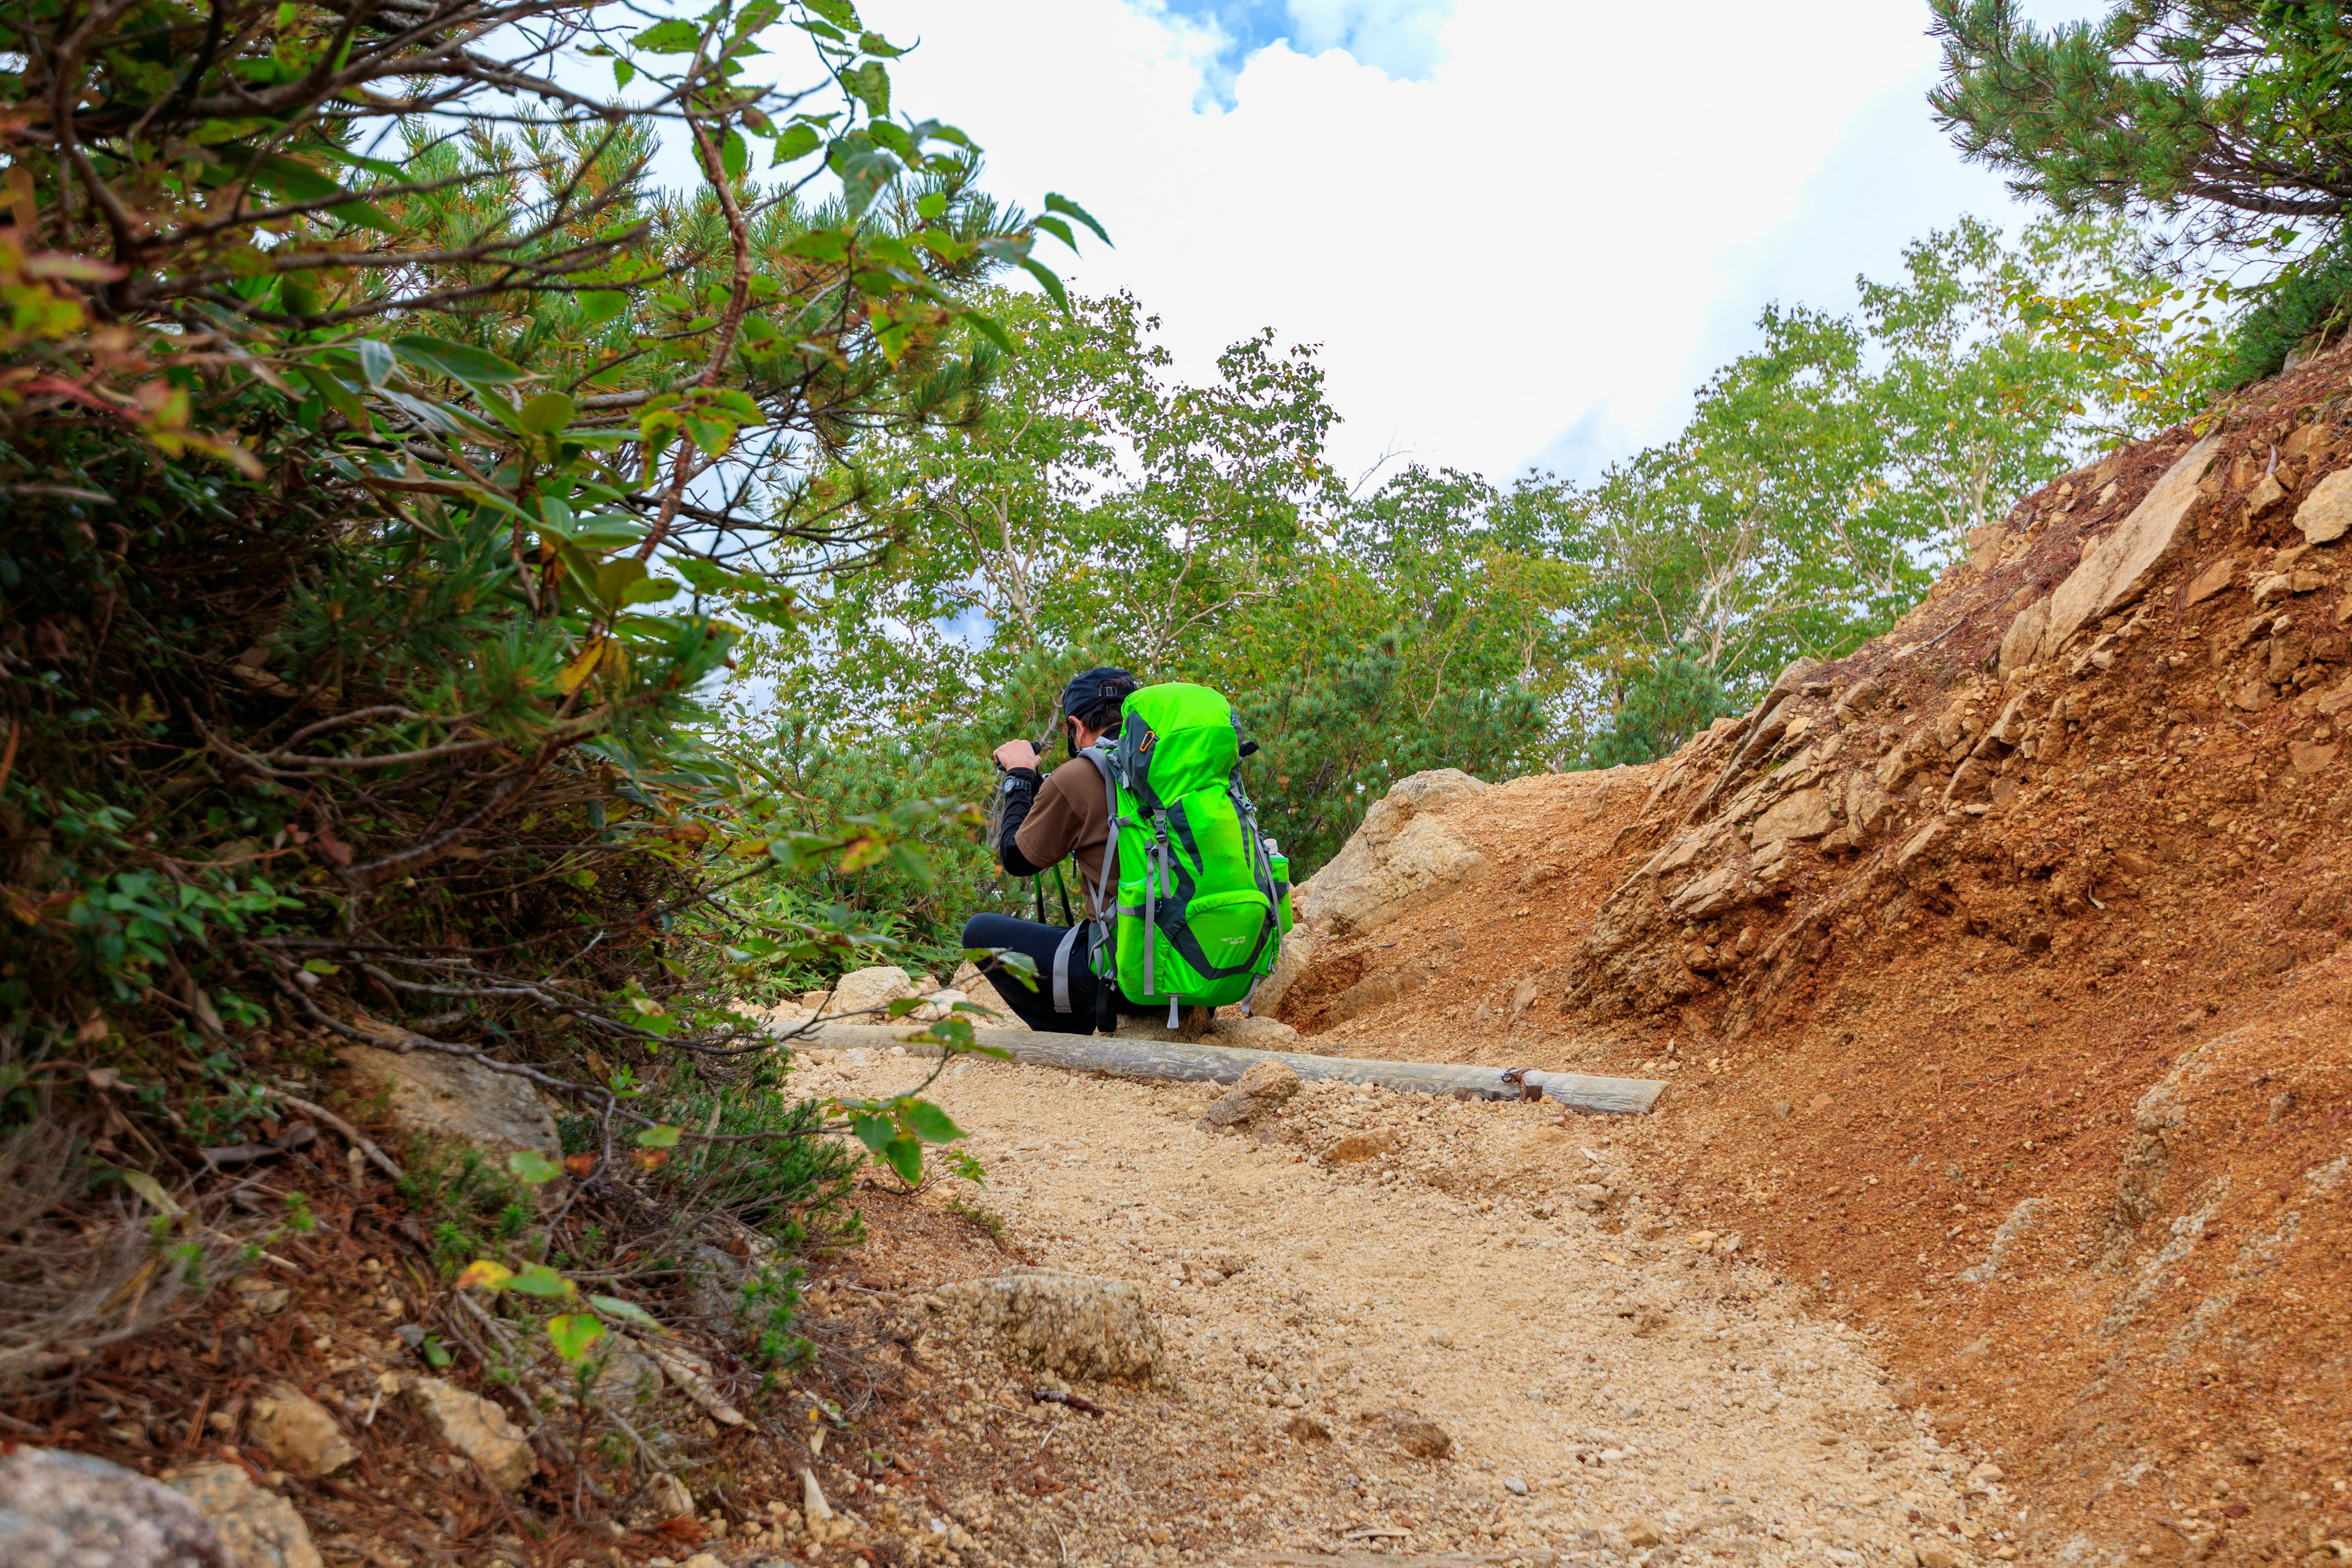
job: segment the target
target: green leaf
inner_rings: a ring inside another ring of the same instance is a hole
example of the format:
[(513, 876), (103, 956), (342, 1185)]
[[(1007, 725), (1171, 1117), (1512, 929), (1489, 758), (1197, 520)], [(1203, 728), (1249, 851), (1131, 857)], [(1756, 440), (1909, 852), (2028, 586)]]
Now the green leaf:
[(577, 1362), (583, 1359), (597, 1342), (605, 1337), (607, 1330), (598, 1319), (587, 1313), (573, 1313), (551, 1318), (546, 1323), (546, 1331), (557, 1353), (567, 1362)]
[(542, 436), (551, 436), (561, 431), (575, 416), (576, 406), (572, 397), (558, 392), (547, 392), (530, 399), (517, 412), (518, 422), (526, 433)]
[(804, 123), (795, 123), (787, 127), (775, 140), (772, 163), (781, 164), (805, 157), (822, 146), (822, 138), (814, 128)]
[(591, 1294), (587, 1299), (591, 1306), (603, 1316), (656, 1331), (661, 1331), (661, 1325), (649, 1312), (632, 1303), (614, 1297)]
[(635, 47), (654, 54), (690, 54), (696, 51), (703, 38), (701, 29), (688, 21), (673, 18), (659, 23), (636, 36), (632, 41)]
[(1112, 243), (1102, 225), (1085, 209), (1070, 199), (1058, 194), (1049, 193), (1045, 199), (1045, 207), (1048, 212), (1061, 213), (1076, 219), (1091, 230), (1108, 246)]
[(730, 128), (720, 143), (720, 160), (722, 170), (730, 182), (741, 181), (749, 167), (749, 148), (740, 131)]
[(541, 1154), (533, 1150), (519, 1150), (510, 1153), (506, 1163), (509, 1173), (526, 1184), (541, 1185), (554, 1179), (560, 1173), (560, 1167)]
[(628, 584), (622, 591), (619, 600), (620, 606), (658, 603), (672, 597), (680, 591), (680, 584), (663, 578), (645, 577)]
[(922, 1148), (920, 1143), (911, 1137), (901, 1136), (895, 1139), (881, 1152), (882, 1157), (903, 1181), (912, 1185), (919, 1182), (922, 1169)]
[(839, 230), (821, 229), (808, 232), (794, 237), (782, 247), (786, 254), (823, 262), (837, 262), (845, 258), (848, 249), (848, 237)]
[(360, 340), (354, 344), (363, 375), (371, 387), (382, 388), (395, 369), (395, 360), (393, 351), (383, 342), (373, 340)]
[(575, 1288), (571, 1281), (545, 1264), (531, 1264), (513, 1275), (504, 1285), (504, 1289), (524, 1295), (542, 1299), (564, 1299), (575, 1294)]
[(845, 89), (864, 103), (872, 116), (877, 119), (886, 119), (889, 115), (890, 88), (887, 70), (879, 60), (869, 59), (857, 66), (841, 72), (840, 79)]
[(636, 69), (633, 62), (625, 58), (615, 56), (612, 68), (617, 90), (625, 89), (634, 79)]
[(865, 31), (860, 37), (859, 47), (866, 54), (886, 58), (897, 58), (906, 53), (905, 49), (892, 45), (880, 34), (871, 31)]
[(340, 973), (340, 967), (330, 961), (322, 958), (306, 960), (302, 966), (304, 972), (320, 975), (332, 975)]
[(859, 1113), (851, 1116), (852, 1131), (858, 1140), (876, 1154), (881, 1154), (898, 1135), (894, 1122), (889, 1117), (867, 1113)]
[(1054, 302), (1066, 312), (1070, 308), (1065, 286), (1056, 274), (1034, 258), (1025, 257), (1021, 258), (1020, 265), (1035, 278)]
[(965, 1134), (941, 1108), (929, 1101), (914, 1100), (907, 1104), (902, 1113), (906, 1125), (922, 1141), (934, 1143), (945, 1143), (962, 1139)]
[(647, 1128), (638, 1133), (635, 1140), (637, 1146), (649, 1149), (667, 1149), (675, 1147), (679, 1140), (681, 1130), (678, 1126), (664, 1124)]
[(466, 384), (505, 384), (522, 380), (526, 373), (509, 361), (473, 346), (428, 336), (410, 334), (394, 339), (391, 346), (400, 357), (423, 369)]

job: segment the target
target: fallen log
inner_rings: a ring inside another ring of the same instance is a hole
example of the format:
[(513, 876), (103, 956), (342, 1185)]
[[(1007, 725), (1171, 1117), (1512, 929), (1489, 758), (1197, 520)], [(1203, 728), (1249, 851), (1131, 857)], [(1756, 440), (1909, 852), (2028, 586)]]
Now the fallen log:
[[(1520, 1100), (1528, 1089), (1579, 1112), (1645, 1115), (1654, 1110), (1666, 1082), (1528, 1069), (1522, 1073), (1489, 1067), (1362, 1059), (1157, 1039), (975, 1028), (975, 1043), (1003, 1050), (1015, 1062), (1137, 1079), (1232, 1084), (1258, 1060), (1284, 1062), (1303, 1079), (1328, 1079), (1403, 1090), (1493, 1100)], [(837, 1023), (826, 1020), (782, 1037), (793, 1048), (903, 1047), (911, 1055), (938, 1056), (941, 1047), (908, 1037), (917, 1032), (912, 1026)]]

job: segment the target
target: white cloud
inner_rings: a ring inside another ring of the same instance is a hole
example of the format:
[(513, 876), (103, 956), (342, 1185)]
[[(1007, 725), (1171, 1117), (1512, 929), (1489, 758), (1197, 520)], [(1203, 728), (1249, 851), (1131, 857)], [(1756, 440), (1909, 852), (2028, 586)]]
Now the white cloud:
[[(922, 47), (898, 68), (899, 105), (959, 124), (989, 150), (992, 190), (1034, 205), (1055, 189), (1088, 206), (1117, 241), (1064, 267), (1076, 287), (1129, 289), (1160, 316), (1181, 364), (1200, 374), (1221, 346), (1263, 326), (1322, 345), (1333, 404), (1346, 418), (1335, 455), (1351, 470), (1390, 448), (1501, 475), (1542, 454), (1580, 469), (1677, 426), (1693, 385), (1731, 352), (1767, 298), (1804, 298), (1843, 308), (1855, 269), (1885, 270), (1903, 237), (2000, 201), (1997, 182), (1962, 167), (1928, 122), (1922, 97), (1935, 64), (1922, 7), (1850, 0), (1769, 7), (1702, 0), (1676, 7), (1425, 0), (1287, 0), (1139, 7), (1115, 0), (1027, 0), (985, 7), (950, 0), (866, 0), (867, 23)], [(1279, 25), (1289, 37), (1241, 56), (1225, 108), (1215, 89), (1237, 51)]]

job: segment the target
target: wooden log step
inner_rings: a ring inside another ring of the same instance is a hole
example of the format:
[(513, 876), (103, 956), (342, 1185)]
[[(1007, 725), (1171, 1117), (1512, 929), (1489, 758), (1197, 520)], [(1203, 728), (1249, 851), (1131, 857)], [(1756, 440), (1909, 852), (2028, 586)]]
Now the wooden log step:
[[(1503, 1068), (1374, 1060), (1154, 1039), (976, 1028), (976, 1043), (1003, 1049), (1016, 1062), (1145, 1079), (1232, 1084), (1258, 1060), (1280, 1060), (1304, 1079), (1327, 1079), (1404, 1090), (1494, 1100), (1525, 1099), (1519, 1083), (1506, 1080)], [(1522, 1082), (1550, 1100), (1583, 1113), (1648, 1114), (1654, 1109), (1666, 1082), (1528, 1069)], [(937, 1056), (940, 1047), (908, 1039), (915, 1027), (819, 1021), (806, 1031), (790, 1036), (784, 1043), (798, 1047), (883, 1048), (902, 1046), (911, 1054)]]

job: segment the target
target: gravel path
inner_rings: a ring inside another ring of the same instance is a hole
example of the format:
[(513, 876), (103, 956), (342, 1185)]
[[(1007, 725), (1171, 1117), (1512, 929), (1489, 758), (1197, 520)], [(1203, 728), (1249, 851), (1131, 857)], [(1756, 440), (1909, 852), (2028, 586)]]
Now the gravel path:
[[(1201, 1091), (967, 1060), (932, 1091), (968, 1132), (990, 1180), (940, 1198), (987, 1205), (1050, 1267), (1138, 1281), (1161, 1323), (1174, 1366), (1195, 1408), (1339, 1444), (1339, 1495), (1326, 1472), (1258, 1487), (1275, 1542), (1292, 1551), (1476, 1552), (1490, 1561), (1928, 1563), (2012, 1556), (1999, 1532), (2018, 1519), (1997, 1478), (1926, 1436), (1891, 1402), (1867, 1342), (1842, 1324), (1800, 1312), (1788, 1288), (1738, 1261), (1736, 1238), (1688, 1232), (1643, 1199), (1627, 1157), (1643, 1127), (1516, 1104), (1478, 1105), (1317, 1084), (1244, 1131), (1212, 1131), (1199, 1122)], [(872, 1051), (815, 1052), (793, 1078), (800, 1092), (879, 1092), (908, 1086), (924, 1064)], [(1412, 1418), (1434, 1424), (1454, 1440), (1450, 1460), (1411, 1458)]]

